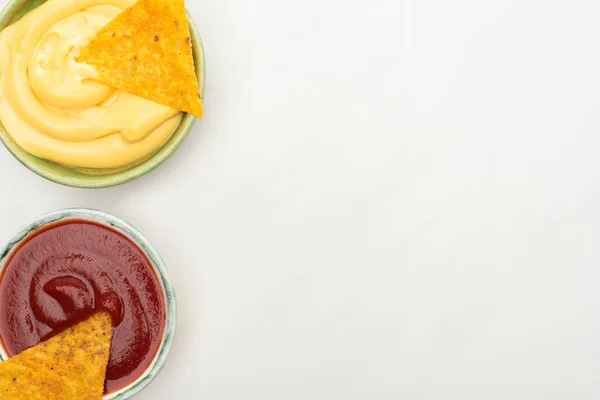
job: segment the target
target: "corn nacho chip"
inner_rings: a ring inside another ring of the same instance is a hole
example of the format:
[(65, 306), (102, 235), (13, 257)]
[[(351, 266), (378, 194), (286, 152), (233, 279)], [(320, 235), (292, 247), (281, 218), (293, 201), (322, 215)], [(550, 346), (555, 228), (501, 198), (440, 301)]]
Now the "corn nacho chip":
[(203, 109), (194, 64), (191, 39), (184, 0), (139, 0), (136, 4), (119, 15), (100, 30), (97, 35), (87, 46), (83, 47), (77, 60), (95, 66), (100, 76), (100, 80), (118, 89), (196, 116), (202, 119)]
[(27, 350), (0, 364), (0, 400), (28, 400), (32, 399), (45, 400), (100, 400), (103, 394), (106, 369), (109, 356), (112, 332), (110, 315), (100, 312), (89, 319), (42, 343)]

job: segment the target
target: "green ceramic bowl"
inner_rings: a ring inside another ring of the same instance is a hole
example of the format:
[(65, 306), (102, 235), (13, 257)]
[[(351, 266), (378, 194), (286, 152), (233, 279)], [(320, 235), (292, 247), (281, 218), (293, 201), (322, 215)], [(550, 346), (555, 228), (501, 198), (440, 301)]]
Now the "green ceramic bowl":
[[(156, 168), (169, 158), (179, 147), (187, 136), (196, 120), (194, 116), (185, 113), (182, 121), (166, 144), (150, 157), (142, 162), (134, 165), (116, 170), (88, 169), (79, 169), (60, 165), (53, 162), (36, 157), (25, 151), (17, 145), (7, 133), (0, 122), (0, 139), (6, 147), (18, 161), (35, 173), (51, 181), (68, 186), (84, 188), (101, 188), (114, 186), (126, 183), (136, 179), (148, 173)], [(0, 14), (0, 31), (17, 21), (23, 16), (47, 0), (10, 0), (8, 4)], [(206, 76), (205, 58), (203, 46), (199, 33), (189, 14), (188, 16), (196, 68), (201, 96), (204, 96)]]
[[(166, 321), (164, 334), (159, 348), (153, 361), (145, 372), (138, 379), (128, 386), (114, 393), (104, 396), (102, 400), (124, 400), (129, 399), (144, 389), (158, 374), (165, 363), (173, 341), (176, 325), (176, 300), (174, 291), (164, 263), (158, 252), (144, 236), (132, 226), (120, 218), (99, 211), (87, 209), (66, 209), (43, 215), (21, 229), (0, 252), (0, 273), (2, 272), (13, 251), (17, 250), (22, 242), (41, 228), (60, 221), (77, 220), (91, 221), (109, 227), (127, 237), (141, 249), (150, 261), (159, 280), (163, 291), (166, 308)], [(0, 361), (8, 360), (8, 355), (4, 348), (0, 345)]]

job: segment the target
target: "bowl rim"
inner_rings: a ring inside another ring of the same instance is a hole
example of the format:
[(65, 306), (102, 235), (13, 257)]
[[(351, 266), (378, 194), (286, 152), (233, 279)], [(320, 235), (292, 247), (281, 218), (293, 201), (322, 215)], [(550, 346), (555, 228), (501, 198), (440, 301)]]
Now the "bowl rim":
[[(124, 235), (143, 251), (151, 264), (163, 290), (165, 305), (165, 327), (160, 345), (152, 362), (140, 377), (127, 386), (113, 393), (103, 396), (103, 400), (124, 400), (129, 399), (143, 390), (153, 381), (163, 368), (170, 353), (177, 325), (177, 303), (174, 289), (165, 264), (162, 258), (154, 246), (134, 227), (123, 219), (99, 210), (84, 208), (69, 208), (55, 211), (41, 215), (19, 229), (15, 234), (0, 251), (0, 277), (6, 266), (6, 262), (18, 248), (20, 244), (45, 226), (63, 221), (74, 220), (81, 220), (99, 223)], [(0, 340), (0, 362), (9, 359), (8, 355)]]
[[(121, 185), (135, 180), (151, 172), (165, 162), (176, 152), (190, 132), (197, 119), (192, 114), (183, 113), (183, 118), (173, 134), (166, 143), (146, 160), (130, 168), (108, 174), (85, 174), (53, 162), (33, 156), (15, 143), (0, 122), (0, 140), (13, 157), (24, 166), (42, 178), (61, 185), (78, 188), (97, 189)], [(204, 100), (206, 81), (206, 61), (203, 43), (198, 30), (191, 16), (188, 11), (188, 18), (194, 58), (195, 67), (199, 85), (200, 94)], [(9, 21), (19, 8), (30, 2), (36, 2), (36, 0), (9, 0), (6, 6), (0, 12), (0, 32), (11, 25)]]

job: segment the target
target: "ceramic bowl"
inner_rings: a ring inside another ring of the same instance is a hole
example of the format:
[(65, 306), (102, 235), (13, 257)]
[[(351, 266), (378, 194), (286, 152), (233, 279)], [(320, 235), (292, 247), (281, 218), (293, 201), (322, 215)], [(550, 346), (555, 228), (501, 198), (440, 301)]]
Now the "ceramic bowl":
[[(84, 188), (101, 188), (114, 186), (126, 183), (136, 179), (152, 171), (164, 162), (177, 150), (191, 130), (196, 118), (188, 114), (184, 114), (182, 121), (166, 144), (147, 159), (131, 166), (113, 170), (97, 169), (80, 169), (73, 167), (66, 167), (56, 163), (36, 157), (20, 148), (7, 133), (0, 123), (0, 140), (19, 162), (35, 173), (51, 181), (68, 186)], [(27, 13), (45, 2), (47, 0), (10, 0), (8, 4), (0, 14), (0, 31), (17, 21)], [(203, 45), (197, 29), (190, 16), (188, 15), (195, 65), (199, 83), (200, 94), (204, 97), (206, 75), (205, 60)]]
[[(144, 389), (158, 374), (164, 365), (171, 348), (176, 326), (176, 300), (174, 290), (168, 275), (166, 267), (158, 252), (146, 238), (130, 224), (119, 218), (103, 212), (89, 209), (67, 209), (50, 213), (42, 216), (20, 229), (17, 233), (0, 252), (0, 275), (13, 252), (19, 248), (19, 244), (28, 239), (28, 237), (47, 225), (62, 221), (75, 220), (91, 221), (108, 227), (126, 236), (141, 249), (150, 261), (159, 280), (163, 291), (166, 308), (166, 317), (165, 330), (158, 351), (148, 369), (135, 381), (128, 386), (114, 393), (104, 396), (102, 400), (122, 400), (129, 399)], [(8, 360), (8, 354), (4, 348), (0, 345), (0, 361)]]

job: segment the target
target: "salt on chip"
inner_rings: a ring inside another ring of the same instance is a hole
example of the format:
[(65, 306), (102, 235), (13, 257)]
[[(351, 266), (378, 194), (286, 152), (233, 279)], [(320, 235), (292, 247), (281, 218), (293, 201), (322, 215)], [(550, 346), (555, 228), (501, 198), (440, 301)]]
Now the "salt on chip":
[(203, 107), (194, 65), (190, 32), (184, 0), (140, 0), (135, 4), (126, 10), (102, 28), (91, 42), (82, 48), (77, 60), (95, 66), (98, 71), (101, 81), (118, 89), (152, 101), (203, 118)]
[(107, 313), (100, 313), (58, 335), (27, 350), (0, 364), (0, 400), (28, 400), (32, 399), (45, 400), (100, 400), (103, 395), (106, 370), (109, 357), (112, 333), (111, 318)]

